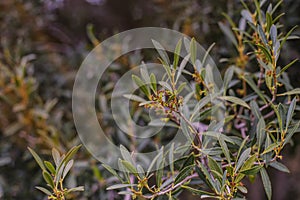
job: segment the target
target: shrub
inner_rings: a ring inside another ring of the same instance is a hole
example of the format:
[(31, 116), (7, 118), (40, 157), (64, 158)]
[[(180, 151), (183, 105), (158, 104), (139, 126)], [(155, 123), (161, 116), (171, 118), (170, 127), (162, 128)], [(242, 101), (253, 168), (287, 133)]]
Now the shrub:
[[(173, 64), (169, 61), (168, 56), (161, 45), (154, 41), (154, 45), (161, 56), (160, 60), (166, 72), (163, 79), (159, 80), (154, 74), (149, 74), (146, 68), (141, 69), (141, 78), (133, 75), (132, 79), (144, 94), (143, 101), (140, 96), (130, 95), (131, 100), (140, 101), (140, 106), (154, 110), (160, 115), (162, 120), (172, 123), (180, 129), (190, 142), (187, 153), (179, 160), (171, 160), (183, 149), (179, 146), (172, 146), (169, 151), (164, 151), (163, 144), (159, 154), (152, 160), (149, 169), (142, 169), (141, 164), (135, 161), (134, 152), (130, 153), (126, 148), (121, 147), (123, 158), (119, 162), (119, 167), (125, 171), (118, 174), (115, 170), (105, 165), (110, 172), (119, 178), (120, 184), (110, 186), (107, 190), (119, 190), (126, 187), (119, 194), (130, 196), (134, 199), (177, 199), (182, 190), (186, 190), (203, 198), (228, 199), (243, 199), (247, 189), (243, 183), (246, 178), (252, 180), (260, 174), (267, 197), (271, 200), (272, 192), (271, 182), (266, 169), (272, 167), (284, 172), (290, 172), (280, 161), (284, 147), (291, 142), (291, 138), (298, 130), (300, 123), (294, 117), (300, 92), (299, 88), (293, 89), (285, 72), (296, 60), (285, 66), (278, 66), (278, 59), (286, 40), (297, 38), (291, 34), (295, 28), (284, 34), (280, 31), (282, 26), (279, 21), (282, 14), (276, 15), (276, 10), (282, 2), (280, 0), (274, 7), (255, 0), (254, 9), (242, 2), (244, 9), (241, 13), (242, 17), (238, 25), (225, 14), (231, 28), (224, 23), (218, 23), (237, 51), (237, 57), (228, 60), (230, 64), (225, 73), (221, 83), (216, 81), (212, 67), (206, 63), (206, 56), (202, 59), (196, 58), (197, 52), (195, 39), (179, 41), (174, 52)], [(189, 53), (181, 62), (178, 55), (183, 45)], [(218, 120), (213, 113), (223, 109), (225, 113), (224, 120)], [(192, 82), (181, 82), (176, 78), (184, 75), (192, 76)], [(192, 63), (192, 70), (185, 69), (187, 63), (186, 58)], [(156, 173), (151, 173), (153, 166), (160, 166)], [(188, 91), (186, 84), (191, 84), (194, 90)], [(172, 163), (167, 167), (163, 167), (166, 160)], [(212, 98), (217, 103), (211, 103)], [(220, 107), (220, 103), (226, 107)], [(187, 94), (182, 93), (186, 90)]]

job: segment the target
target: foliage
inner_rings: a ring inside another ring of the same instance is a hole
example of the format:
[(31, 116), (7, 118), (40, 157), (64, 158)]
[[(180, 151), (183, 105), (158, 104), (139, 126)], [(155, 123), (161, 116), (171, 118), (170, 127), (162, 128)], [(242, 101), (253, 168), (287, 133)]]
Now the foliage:
[[(195, 57), (197, 50), (195, 40), (185, 41), (190, 61), (193, 66), (192, 73), (184, 69), (186, 63), (184, 59), (179, 65), (179, 56), (175, 53), (172, 64), (170, 63), (166, 53), (162, 53), (162, 45), (155, 41), (152, 42), (161, 56), (160, 60), (166, 72), (163, 80), (157, 80), (154, 74), (149, 74), (145, 69), (141, 70), (141, 78), (134, 75), (132, 79), (144, 94), (146, 100), (138, 105), (157, 111), (163, 120), (167, 120), (177, 125), (188, 139), (193, 136), (190, 143), (188, 154), (173, 163), (173, 158), (178, 147), (173, 147), (167, 152), (161, 148), (159, 154), (152, 161), (148, 169), (141, 168), (142, 163), (137, 163), (125, 147), (121, 147), (123, 157), (118, 164), (127, 171), (120, 175), (121, 184), (110, 186), (108, 190), (128, 188), (118, 193), (124, 195), (130, 195), (134, 199), (177, 199), (183, 188), (203, 198), (226, 199), (242, 199), (247, 191), (243, 182), (245, 178), (252, 180), (260, 174), (268, 200), (272, 198), (272, 189), (270, 179), (266, 169), (272, 167), (284, 172), (290, 172), (281, 162), (283, 148), (291, 141), (292, 137), (299, 129), (300, 122), (294, 118), (295, 111), (299, 109), (296, 104), (299, 100), (299, 89), (293, 89), (285, 72), (296, 60), (284, 66), (278, 66), (278, 59), (283, 46), (287, 40), (298, 38), (291, 35), (295, 27), (285, 34), (280, 31), (282, 26), (278, 21), (283, 14), (275, 15), (277, 7), (283, 2), (279, 1), (276, 5), (269, 4), (264, 11), (264, 3), (256, 1), (253, 9), (242, 1), (244, 8), (241, 13), (242, 17), (238, 26), (231, 20), (229, 16), (225, 15), (232, 28), (223, 23), (218, 24), (222, 30), (230, 40), (237, 51), (238, 55), (234, 59), (230, 60), (231, 66), (226, 70), (220, 92), (216, 89), (218, 82), (214, 81), (211, 66), (207, 65), (205, 61)], [(211, 97), (210, 91), (214, 91), (218, 99), (225, 104), (225, 121), (219, 121), (213, 114), (214, 110), (222, 109), (218, 104), (214, 105), (207, 99)], [(195, 87), (186, 95), (181, 94), (188, 83), (177, 80), (184, 73), (191, 75), (193, 79), (191, 84)], [(246, 69), (257, 65), (260, 73), (254, 73)], [(182, 41), (180, 39), (174, 52), (181, 52)], [(161, 166), (156, 172), (151, 174), (151, 166)], [(171, 164), (164, 169), (164, 162), (169, 157)], [(109, 171), (115, 175), (118, 173), (109, 167)], [(155, 173), (155, 184), (151, 181)], [(151, 85), (146, 81), (151, 79)]]
[(81, 145), (71, 148), (67, 153), (62, 155), (54, 148), (52, 150), (52, 156), (54, 161), (54, 165), (48, 161), (43, 161), (35, 151), (30, 148), (28, 148), (30, 152), (42, 170), (42, 174), (44, 179), (51, 191), (49, 189), (42, 187), (35, 187), (39, 190), (46, 194), (50, 200), (65, 200), (67, 196), (71, 193), (84, 190), (84, 187), (82, 186), (71, 188), (68, 189), (64, 187), (63, 183), (67, 175), (71, 169), (75, 161), (71, 158), (74, 156), (81, 146)]
[[(75, 73), (82, 60), (93, 47), (116, 31), (143, 26), (161, 26), (175, 29), (195, 38), (207, 48), (211, 42), (217, 43), (208, 51), (216, 59), (226, 57), (217, 67), (222, 70), (228, 68), (224, 76), (224, 90), (219, 100), (227, 105), (229, 115), (221, 134), (217, 124), (208, 124), (212, 120), (201, 118), (204, 123), (199, 123), (199, 116), (210, 113), (210, 105), (205, 103), (207, 99), (202, 80), (206, 67), (201, 67), (201, 74), (190, 70), (190, 64), (183, 66), (182, 57), (164, 66), (174, 72), (176, 80), (178, 74), (193, 80), (188, 83), (182, 82), (180, 77), (173, 92), (170, 80), (165, 78), (162, 83), (168, 88), (158, 85), (162, 80), (150, 74), (151, 82), (159, 82), (146, 89), (150, 91), (152, 103), (139, 106), (139, 102), (132, 101), (131, 117), (143, 126), (150, 119), (145, 110), (153, 109), (162, 116), (156, 122), (161, 119), (178, 128), (178, 122), (183, 123), (184, 133), (192, 133), (192, 127), (188, 122), (195, 122), (203, 129), (202, 137), (216, 143), (215, 149), (203, 149), (200, 156), (197, 142), (190, 148), (193, 152), (184, 156), (171, 165), (155, 173), (143, 173), (147, 168), (142, 169), (136, 161), (131, 165), (122, 160), (119, 164), (130, 169), (132, 173), (119, 172), (99, 163), (86, 151), (82, 151), (75, 157), (77, 161), (64, 180), (63, 189), (84, 185), (84, 192), (70, 194), (65, 198), (82, 199), (125, 199), (131, 199), (131, 188), (138, 191), (137, 196), (167, 192), (163, 195), (154, 199), (165, 199), (171, 192), (172, 198), (188, 199), (188, 192), (200, 195), (217, 195), (212, 186), (220, 184), (217, 177), (221, 173), (226, 174), (227, 157), (231, 160), (233, 168), (253, 181), (255, 177), (261, 175), (265, 185), (269, 185), (266, 173), (259, 164), (289, 172), (282, 164), (281, 158), (284, 154), (285, 162), (296, 174), (290, 178), (297, 178), (295, 163), (289, 161), (300, 140), (290, 140), (292, 134), (282, 134), (285, 139), (281, 146), (281, 131), (276, 116), (292, 113), (293, 107), (289, 109), (294, 96), (298, 102), (299, 89), (293, 89), (298, 80), (298, 76), (292, 68), (298, 65), (297, 60), (293, 66), (284, 64), (299, 56), (297, 42), (286, 42), (276, 63), (277, 84), (276, 99), (272, 102), (272, 94), (274, 83), (274, 77), (268, 78), (268, 86), (265, 77), (266, 71), (273, 73), (273, 69), (264, 70), (270, 62), (264, 59), (264, 46), (272, 57), (272, 43), (265, 45), (261, 39), (261, 35), (246, 21), (248, 13), (245, 7), (240, 21), (240, 9), (244, 6), (236, 1), (177, 0), (123, 1), (114, 0), (104, 1), (96, 6), (95, 1), (75, 0), (51, 1), (5, 0), (0, 3), (1, 38), (0, 53), (0, 157), (0, 199), (42, 199), (44, 194), (34, 189), (34, 185), (42, 185), (43, 175), (35, 172), (38, 166), (26, 148), (30, 147), (47, 158), (51, 155), (52, 147), (63, 153), (79, 142), (72, 117), (71, 106), (71, 94)], [(121, 147), (127, 156), (144, 145), (146, 150), (160, 149), (174, 134), (174, 126), (142, 143), (133, 139), (135, 134), (147, 135), (147, 132), (124, 135), (116, 126), (109, 107), (114, 84), (124, 73), (143, 60), (158, 61), (154, 54), (142, 51), (136, 51), (120, 58), (112, 65), (99, 84), (100, 89), (96, 95), (97, 107), (97, 115), (102, 128), (111, 140), (126, 147)], [(276, 11), (272, 13), (272, 22), (277, 28), (277, 38), (281, 44), (284, 37), (283, 32), (299, 21), (298, 9), (300, 4), (296, 1), (287, 0), (278, 4)], [(187, 87), (190, 83), (195, 87), (196, 95), (190, 98), (200, 105), (205, 104), (193, 118), (180, 114), (187, 100)], [(162, 160), (173, 160), (180, 148), (174, 145), (171, 150), (175, 155), (162, 149), (156, 160), (146, 163), (154, 168)], [(289, 195), (296, 199), (298, 185), (281, 179), (281, 183), (289, 190), (272, 190), (273, 195)], [(249, 10), (262, 28), (267, 40), (271, 40), (271, 30), (267, 31), (264, 21), (266, 13), (262, 12), (263, 23), (256, 17), (254, 4), (249, 6)], [(295, 115), (289, 114), (291, 120), (290, 125), (286, 125), (286, 117), (281, 118), (283, 130), (291, 131), (297, 121)], [(247, 169), (242, 172), (243, 164), (258, 152), (253, 171)], [(261, 134), (266, 137), (266, 142), (257, 143), (256, 127), (259, 123)], [(220, 12), (226, 12), (231, 18), (230, 22), (242, 22), (238, 24), (225, 22)], [(288, 10), (288, 14), (273, 22), (282, 10)], [(227, 147), (230, 153), (219, 156), (222, 150), (220, 144)], [(202, 167), (198, 160), (204, 153), (206, 162)], [(286, 71), (297, 78), (289, 82)], [(216, 139), (216, 134), (224, 136), (225, 143)], [(277, 161), (264, 163), (272, 155)], [(262, 114), (266, 116), (265, 123), (258, 120)], [(234, 187), (245, 192), (246, 185)], [(237, 153), (241, 144), (245, 144), (237, 158)], [(258, 192), (250, 186), (247, 193)], [(262, 78), (258, 79), (261, 66), (263, 67)], [(187, 41), (182, 41), (181, 49), (185, 48)], [(229, 175), (223, 180), (229, 180), (228, 186), (232, 182)], [(266, 1), (262, 9), (267, 9), (269, 1)], [(267, 105), (260, 113), (255, 110)], [(273, 173), (270, 177), (273, 183), (276, 179)], [(222, 36), (221, 29), (227, 35), (228, 39)], [(247, 25), (243, 31), (237, 30), (243, 28), (244, 21)], [(282, 148), (294, 143), (293, 148)], [(180, 64), (185, 68), (179, 74)], [(135, 93), (141, 99), (141, 90)], [(245, 133), (247, 139), (242, 139), (241, 133)], [(91, 27), (88, 23), (94, 24), (95, 31)], [(294, 112), (300, 110), (296, 104)], [(172, 69), (172, 65), (178, 66), (176, 70)], [(221, 20), (219, 29), (216, 22)], [(280, 112), (274, 114), (276, 107)], [(244, 177), (240, 183), (247, 182)], [(266, 150), (266, 143), (271, 144)], [(44, 187), (51, 192), (52, 188)], [(123, 124), (129, 128), (131, 124)], [(143, 81), (143, 76), (137, 77)], [(207, 172), (210, 178), (206, 180)], [(257, 42), (252, 41), (256, 36)], [(246, 94), (242, 93), (246, 87)], [(187, 121), (181, 120), (185, 116)], [(172, 110), (180, 112), (175, 114)], [(215, 165), (214, 159), (219, 166)]]

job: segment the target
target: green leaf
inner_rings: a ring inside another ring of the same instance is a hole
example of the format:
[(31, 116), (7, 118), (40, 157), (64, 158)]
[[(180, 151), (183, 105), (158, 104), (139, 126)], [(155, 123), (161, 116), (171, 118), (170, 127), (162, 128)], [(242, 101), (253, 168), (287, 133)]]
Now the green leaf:
[(187, 54), (189, 55), (185, 56), (180, 65), (177, 73), (175, 83), (177, 83), (177, 80), (178, 82), (180, 76), (181, 76), (183, 70), (188, 62), (191, 55), (192, 54)]
[(216, 160), (209, 156), (208, 157), (208, 165), (211, 170), (215, 170), (217, 172), (221, 174), (223, 174), (223, 171), (221, 167), (217, 162)]
[(55, 187), (54, 184), (52, 177), (47, 171), (43, 171), (42, 175), (43, 173), (43, 177), (47, 184), (53, 189)]
[(234, 72), (234, 67), (229, 67), (226, 71), (224, 76), (223, 87), (223, 91), (224, 89), (223, 94), (225, 97), (226, 91), (227, 89), (229, 84), (232, 79)]
[(268, 12), (266, 14), (266, 19), (267, 25), (266, 30), (269, 31), (272, 24), (272, 20), (273, 22), (271, 14)]
[(167, 82), (163, 81), (159, 81), (159, 84), (165, 88), (166, 89), (170, 91), (173, 91), (172, 88)]
[(204, 194), (213, 196), (215, 194), (201, 190), (196, 189), (185, 185), (182, 185), (181, 187), (188, 190), (194, 194), (199, 195), (204, 195)]
[(144, 178), (145, 176), (145, 172), (141, 165), (138, 164), (137, 166), (137, 170), (139, 175), (139, 177)]
[(258, 166), (254, 166), (248, 169), (246, 169), (240, 172), (241, 173), (247, 175), (256, 175), (260, 170), (263, 166), (261, 165), (256, 165)]
[(179, 172), (179, 173), (176, 177), (174, 181), (174, 183), (175, 185), (179, 183), (185, 179), (186, 177), (190, 175), (194, 167), (194, 165), (190, 165), (185, 167)]
[(185, 167), (191, 165), (193, 165), (195, 160), (194, 156), (195, 156), (193, 152), (185, 159), (184, 163), (183, 163), (181, 168), (179, 169), (181, 170)]
[(114, 176), (117, 177), (122, 183), (122, 179), (115, 170), (108, 165), (104, 164), (101, 165), (107, 170)]
[(286, 118), (286, 113), (287, 113), (285, 108), (280, 102), (277, 108), (277, 110), (275, 110), (276, 113), (279, 126), (281, 132), (283, 132), (284, 122)]
[(56, 172), (56, 171), (53, 165), (51, 165), (53, 164), (48, 161), (44, 161), (44, 164), (48, 170), (49, 170), (51, 174), (55, 174)]
[(262, 15), (259, 2), (257, 1), (259, 0), (254, 0), (255, 5), (256, 9), (255, 9), (257, 14), (258, 14), (259, 23), (262, 24), (263, 24)]
[(142, 102), (140, 103), (146, 102), (146, 100), (136, 95), (132, 94), (124, 94), (123, 96), (128, 99), (133, 100), (131, 101)]
[(260, 111), (257, 102), (256, 104), (256, 100), (255, 102), (254, 100), (250, 102), (250, 105), (251, 111), (258, 120), (260, 117), (262, 117), (262, 115)]
[(176, 69), (177, 67), (180, 56), (180, 54), (182, 43), (182, 39), (180, 39), (177, 44), (175, 50), (174, 55), (173, 68)]
[(250, 12), (248, 11), (250, 10), (243, 9), (241, 12), (242, 17), (248, 21), (252, 23), (253, 23), (252, 16)]
[(286, 93), (277, 94), (277, 96), (293, 95), (297, 95), (300, 94), (300, 88), (295, 88), (295, 89), (285, 92)]
[(266, 193), (269, 200), (271, 200), (272, 194), (272, 188), (270, 180), (268, 175), (265, 169), (263, 168), (261, 168), (260, 172), (264, 188)]
[(28, 149), (36, 161), (37, 163), (43, 171), (46, 171), (46, 169), (44, 165), (42, 160), (41, 159), (35, 151), (29, 147), (28, 148)]
[(296, 105), (296, 99), (297, 101), (296, 97), (295, 97), (290, 104), (287, 115), (286, 120), (286, 132), (288, 128), (288, 127), (290, 124), (291, 123), (294, 112)]
[(62, 179), (64, 179), (72, 167), (74, 162), (74, 160), (70, 160), (66, 165), (63, 172)]
[(278, 77), (284, 72), (291, 66), (296, 62), (298, 61), (298, 59), (294, 59), (294, 60), (281, 69), (279, 73), (277, 74), (277, 78)]
[(247, 159), (244, 163), (240, 170), (240, 175), (239, 173), (235, 180), (236, 183), (241, 181), (244, 177), (245, 171), (246, 171), (252, 168), (253, 165), (257, 158), (256, 155), (253, 155)]
[(82, 145), (77, 145), (79, 146), (76, 146), (70, 149), (67, 153), (64, 159), (63, 158), (63, 162), (67, 163), (67, 161), (68, 163), (70, 159), (71, 160), (80, 148)]
[(270, 28), (270, 36), (272, 41), (273, 47), (276, 43), (277, 39), (277, 29), (275, 25), (273, 24)]
[(122, 145), (120, 145), (120, 151), (123, 158), (125, 160), (129, 162), (133, 165), (134, 165), (134, 162), (131, 156), (131, 155), (127, 149)]
[(132, 78), (135, 83), (148, 98), (150, 97), (150, 93), (149, 89), (146, 85), (138, 76), (134, 75), (132, 75)]
[(221, 99), (232, 102), (232, 103), (240, 105), (249, 109), (250, 109), (250, 106), (243, 100), (239, 98), (231, 96), (224, 96), (220, 97)]
[(124, 188), (133, 187), (137, 185), (135, 184), (115, 184), (117, 185), (113, 185), (107, 188), (107, 190), (112, 190)]
[(266, 128), (265, 122), (263, 117), (262, 116), (259, 120), (258, 124), (257, 125), (256, 132), (257, 130), (257, 136), (258, 148), (261, 149), (261, 148), (264, 143), (266, 136), (265, 128)]
[(150, 74), (151, 88), (155, 94), (157, 91), (157, 83), (155, 75), (152, 73)]
[(247, 148), (241, 155), (238, 160), (235, 168), (235, 172), (237, 172), (244, 163), (246, 159), (248, 159), (249, 156), (251, 152), (251, 148)]
[(53, 195), (52, 194), (48, 189), (42, 187), (36, 186), (35, 188), (39, 190), (49, 196)]
[(163, 152), (161, 149), (158, 154), (159, 155), (156, 155), (149, 166), (147, 171), (147, 175), (145, 176), (149, 176), (149, 175), (153, 168), (158, 159), (159, 158), (163, 156)]
[(286, 41), (291, 34), (298, 26), (294, 26), (285, 36), (281, 42), (279, 49), (280, 50), (281, 50)]
[(169, 151), (169, 157), (170, 169), (173, 176), (174, 173), (174, 143), (172, 143)]
[(230, 166), (231, 166), (231, 162), (229, 150), (226, 143), (225, 142), (223, 138), (224, 137), (219, 137), (219, 143), (225, 156), (227, 161)]
[(190, 43), (190, 55), (192, 56), (190, 56), (192, 64), (195, 66), (195, 64), (197, 57), (197, 48), (196, 43), (194, 38), (193, 37)]
[(290, 129), (288, 129), (287, 134), (284, 141), (283, 146), (284, 146), (290, 141), (292, 137), (297, 131), (300, 125), (300, 121), (299, 121)]
[(123, 165), (128, 171), (129, 172), (134, 174), (137, 175), (138, 173), (137, 169), (129, 162), (126, 160), (122, 160), (121, 162)]
[(272, 151), (274, 151), (275, 148), (279, 146), (279, 144), (275, 142), (275, 143), (270, 144), (269, 146), (265, 148), (265, 150), (260, 154), (263, 155)]
[(240, 154), (242, 150), (249, 138), (249, 136), (248, 136), (245, 138), (244, 139), (240, 146), (237, 154), (237, 158), (241, 157), (240, 156)]
[(266, 99), (260, 89), (258, 89), (252, 78), (249, 76), (244, 76), (245, 81), (248, 83), (248, 84), (254, 91), (264, 102), (266, 105), (267, 103)]
[(203, 136), (207, 136), (217, 139), (215, 140), (219, 140), (219, 138), (222, 138), (223, 140), (232, 144), (235, 144), (235, 142), (229, 137), (219, 132), (211, 131), (205, 131), (207, 132), (203, 132), (202, 134)]
[(180, 84), (177, 90), (177, 94), (180, 94), (180, 91), (181, 93), (186, 86), (188, 84), (185, 82), (184, 82)]
[(258, 48), (262, 50), (263, 53), (270, 63), (271, 61), (272, 63), (272, 58), (271, 54), (268, 49), (264, 46), (259, 44), (256, 44)]
[(215, 188), (213, 181), (208, 171), (202, 163), (198, 162), (197, 161), (198, 165), (197, 167), (196, 165), (196, 171), (199, 176), (201, 179), (202, 180), (206, 183), (209, 188)]
[(261, 26), (259, 25), (258, 24), (257, 28), (261, 41), (265, 44), (263, 45), (268, 45), (268, 42), (265, 34)]
[(290, 173), (289, 169), (283, 164), (276, 161), (273, 162), (272, 163), (271, 161), (270, 166), (278, 170), (283, 172)]
[(162, 45), (158, 42), (152, 39), (152, 42), (157, 51), (164, 62), (165, 63), (168, 65), (170, 64), (169, 58), (166, 52), (166, 51)]
[(215, 43), (211, 44), (207, 50), (206, 49), (205, 54), (202, 61), (202, 65), (205, 66), (206, 65), (206, 61), (208, 57), (210, 52), (215, 45)]
[(54, 147), (52, 150), (52, 156), (56, 166), (57, 168), (59, 166), (61, 158), (60, 157), (60, 153), (58, 151), (58, 149), (57, 151)]
[(161, 178), (163, 177), (164, 163), (165, 160), (163, 152), (163, 146), (160, 150), (161, 154), (160, 155), (162, 156), (158, 157), (156, 164), (156, 183), (158, 187), (160, 187), (162, 183), (163, 179)]
[(162, 59), (159, 58), (159, 59), (162, 64), (164, 68), (167, 73), (169, 79), (173, 78), (172, 77), (171, 69), (169, 65), (165, 63)]
[(72, 188), (68, 190), (67, 189), (67, 193), (73, 192), (77, 192), (84, 191), (84, 186), (79, 186), (77, 187)]
[(237, 41), (231, 29), (223, 23), (219, 22), (218, 24), (223, 33), (227, 36), (237, 49), (238, 47)]
[(246, 194), (248, 191), (246, 187), (242, 186), (237, 186), (238, 190), (242, 191), (241, 192)]

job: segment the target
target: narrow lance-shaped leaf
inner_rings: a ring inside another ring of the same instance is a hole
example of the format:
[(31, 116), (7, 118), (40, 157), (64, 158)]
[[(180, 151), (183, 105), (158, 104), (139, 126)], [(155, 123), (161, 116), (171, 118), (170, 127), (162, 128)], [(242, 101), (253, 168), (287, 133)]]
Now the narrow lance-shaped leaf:
[(218, 173), (218, 175), (222, 177), (223, 173), (223, 171), (221, 167), (217, 162), (217, 161), (209, 156), (208, 157), (208, 165), (210, 169), (211, 170), (217, 173)]
[(295, 89), (285, 92), (286, 93), (277, 94), (277, 96), (281, 96), (292, 95), (299, 95), (300, 93), (300, 88), (295, 88)]
[(160, 56), (167, 65), (171, 64), (170, 63), (169, 58), (165, 50), (162, 45), (158, 42), (154, 40), (152, 40), (152, 42), (153, 44)]
[(120, 151), (123, 158), (125, 160), (129, 162), (130, 162), (133, 166), (134, 162), (132, 158), (131, 155), (127, 149), (122, 145), (120, 145)]
[(169, 155), (170, 169), (173, 176), (174, 173), (174, 143), (172, 143), (170, 148)]
[(229, 27), (224, 24), (220, 22), (218, 24), (223, 33), (227, 36), (237, 49), (238, 47), (237, 41), (233, 33), (230, 29)]
[(176, 69), (177, 67), (180, 56), (181, 49), (182, 43), (182, 39), (180, 39), (177, 44), (175, 49), (174, 56), (173, 68)]
[(282, 68), (278, 74), (277, 73), (277, 77), (278, 77), (284, 72), (291, 66), (298, 61), (298, 59), (294, 59), (294, 60)]
[(283, 164), (279, 162), (275, 161), (273, 162), (272, 163), (271, 161), (270, 166), (278, 170), (283, 172), (290, 173), (289, 169)]
[(42, 187), (36, 186), (35, 188), (39, 190), (49, 196), (53, 195), (52, 194), (48, 189)]
[(74, 162), (74, 160), (70, 160), (66, 165), (64, 169), (62, 179), (64, 179), (72, 167)]
[(138, 96), (133, 94), (125, 94), (122, 96), (130, 100), (143, 103), (147, 101), (141, 97)]
[(56, 167), (60, 166), (59, 165), (60, 160), (61, 158), (60, 157), (60, 153), (58, 151), (58, 149), (57, 151), (54, 147), (52, 150), (52, 156), (54, 160)]
[(112, 190), (124, 188), (136, 186), (136, 184), (118, 184), (111, 186), (106, 189), (108, 190)]
[(181, 77), (182, 72), (186, 65), (189, 60), (191, 54), (187, 54), (189, 55), (185, 56), (180, 65), (177, 73), (175, 83), (177, 83), (177, 80), (178, 82), (180, 75)]
[(257, 125), (257, 135), (258, 147), (260, 150), (264, 142), (266, 135), (265, 130), (265, 126), (266, 128), (265, 122), (263, 117), (262, 116), (259, 120), (259, 121)]
[(129, 162), (125, 160), (122, 160), (121, 162), (123, 165), (128, 171), (128, 172), (132, 173), (136, 175), (138, 174), (137, 169)]
[(282, 41), (281, 42), (279, 50), (282, 49), (283, 46), (288, 38), (291, 34), (298, 26), (294, 26), (286, 35)]
[(296, 98), (294, 98), (290, 104), (287, 115), (286, 122), (286, 132), (288, 129), (288, 127), (292, 119), (296, 105)]
[(229, 84), (232, 79), (234, 71), (234, 68), (233, 67), (229, 67), (226, 71), (224, 77), (223, 88), (224, 92), (223, 90), (223, 94), (225, 97), (226, 91), (227, 89)]
[(50, 172), (50, 173), (54, 175), (55, 173), (55, 169), (53, 165), (49, 162), (48, 161), (44, 161), (44, 164), (46, 167)]
[(47, 171), (43, 171), (43, 177), (44, 179), (47, 183), (53, 190), (54, 186), (55, 188), (53, 180), (51, 176)]
[(163, 153), (162, 148), (161, 150), (158, 154), (158, 155), (155, 156), (148, 168), (146, 176), (147, 176), (151, 173), (150, 172), (154, 170), (153, 168), (156, 163), (159, 157), (160, 158), (162, 155), (163, 157)]
[(260, 172), (264, 188), (266, 193), (269, 200), (271, 200), (272, 194), (272, 189), (271, 182), (267, 173), (265, 169), (263, 168), (261, 168)]
[(227, 161), (230, 166), (231, 166), (231, 162), (229, 150), (226, 143), (223, 138), (224, 137), (219, 137), (219, 143), (225, 156)]
[(191, 174), (192, 169), (193, 171), (194, 165), (189, 165), (191, 166), (186, 166), (186, 167), (182, 169), (176, 177), (174, 181), (174, 183), (175, 185), (181, 182), (182, 181)]
[(28, 149), (38, 164), (43, 171), (47, 170), (46, 169), (43, 163), (43, 162), (39, 156), (34, 150), (29, 147), (28, 148)]
[(150, 97), (150, 93), (149, 89), (146, 85), (138, 76), (134, 75), (132, 75), (132, 78), (133, 80), (136, 84), (141, 90), (148, 98)]
[(251, 148), (247, 148), (241, 155), (238, 160), (235, 168), (235, 172), (237, 172), (244, 163), (246, 159), (248, 159), (249, 156), (251, 152)]
[(270, 37), (271, 35), (272, 44), (275, 45), (277, 40), (277, 29), (275, 25), (273, 24), (270, 29)]
[(240, 105), (249, 109), (250, 109), (250, 106), (243, 100), (239, 98), (231, 96), (224, 96), (220, 97), (221, 99), (232, 102), (232, 103)]
[(152, 73), (150, 75), (151, 88), (154, 93), (158, 92), (157, 91), (157, 83), (155, 75)]
[(116, 177), (122, 182), (122, 179), (115, 170), (108, 165), (104, 164), (101, 165), (113, 175)]
[(190, 56), (192, 64), (195, 66), (196, 59), (197, 55), (197, 49), (196, 42), (194, 38), (193, 37), (190, 43), (190, 52), (191, 56)]

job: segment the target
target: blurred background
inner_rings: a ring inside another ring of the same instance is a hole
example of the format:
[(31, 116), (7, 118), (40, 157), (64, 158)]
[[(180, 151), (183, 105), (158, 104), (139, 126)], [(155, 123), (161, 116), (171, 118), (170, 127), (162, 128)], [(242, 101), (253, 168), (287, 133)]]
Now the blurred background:
[[(235, 50), (220, 30), (217, 22), (226, 21), (221, 12), (226, 13), (238, 22), (242, 7), (239, 0), (188, 0), (182, 1), (176, 0), (52, 0), (0, 0), (0, 141), (0, 199), (44, 199), (43, 194), (36, 190), (34, 186), (43, 184), (40, 170), (27, 150), (28, 145), (48, 159), (52, 146), (63, 152), (80, 142), (77, 136), (72, 117), (71, 98), (74, 79), (77, 71), (84, 58), (97, 44), (116, 33), (133, 28), (148, 26), (163, 27), (177, 30), (195, 38), (204, 48), (208, 48), (213, 42), (217, 43), (210, 54), (220, 69), (224, 68), (229, 64), (218, 62), (222, 58), (229, 58), (235, 56)], [(106, 191), (106, 187), (117, 181), (82, 147), (76, 159), (76, 164), (67, 181), (68, 186), (81, 185), (85, 186), (85, 193), (75, 194), (74, 199), (122, 199), (113, 191)], [(288, 147), (284, 152), (283, 161), (290, 170), (290, 175), (271, 169), (271, 180), (273, 184), (273, 200), (300, 199), (300, 136), (296, 133), (293, 145)], [(113, 69), (109, 70), (107, 78), (100, 84), (97, 98), (99, 102), (98, 113), (99, 119), (107, 134), (117, 131), (113, 128), (114, 123), (109, 110), (109, 102), (114, 80), (118, 79), (126, 70), (133, 67), (132, 60), (153, 59), (141, 52), (135, 52), (134, 54), (123, 56), (114, 63)], [(285, 0), (279, 10), (286, 13), (281, 20), (284, 33), (295, 25), (300, 24), (300, 1)], [(296, 58), (300, 58), (300, 42), (293, 40), (286, 45), (279, 62), (285, 64)], [(249, 187), (248, 199), (265, 199), (263, 187), (258, 177), (254, 184), (246, 183)], [(288, 70), (291, 83), (294, 87), (300, 87), (300, 67), (298, 62)], [(198, 199), (183, 193), (181, 199)], [(298, 29), (295, 34), (300, 35)]]

